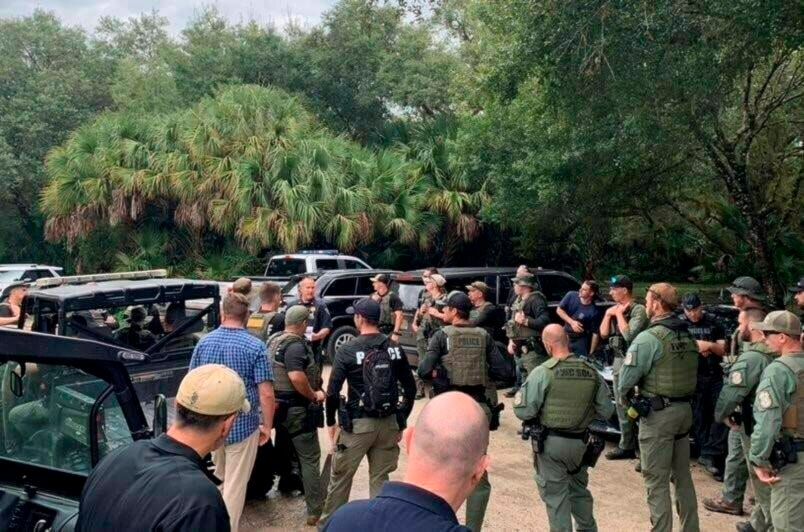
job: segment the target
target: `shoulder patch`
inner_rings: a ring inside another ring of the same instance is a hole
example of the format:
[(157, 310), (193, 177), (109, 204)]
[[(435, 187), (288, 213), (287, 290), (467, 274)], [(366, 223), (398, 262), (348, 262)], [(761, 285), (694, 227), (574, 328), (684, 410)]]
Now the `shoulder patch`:
[(522, 393), (521, 391), (517, 391), (514, 397), (513, 404), (515, 406), (521, 406), (522, 404)]
[(730, 375), (730, 380), (731, 384), (739, 386), (740, 385), (744, 382), (742, 372), (738, 370), (737, 371), (733, 371)]
[(757, 402), (761, 409), (766, 410), (775, 407), (775, 402), (773, 396), (769, 390), (766, 389), (759, 392), (757, 396)]
[(636, 361), (637, 357), (636, 354), (636, 350), (629, 350), (626, 354), (625, 358), (624, 359), (624, 365), (631, 366), (632, 366), (636, 365)]

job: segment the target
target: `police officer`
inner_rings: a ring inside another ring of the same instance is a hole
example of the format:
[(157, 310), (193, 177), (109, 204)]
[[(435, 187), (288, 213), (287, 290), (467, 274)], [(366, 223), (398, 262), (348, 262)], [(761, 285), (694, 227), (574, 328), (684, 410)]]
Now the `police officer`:
[(281, 291), (281, 287), (277, 284), (269, 281), (262, 284), (259, 290), (259, 308), (250, 315), (247, 328), (250, 333), (265, 342), (269, 336), (284, 329), (284, 315), (280, 310), (282, 302)]
[(319, 467), (321, 454), (317, 432), (316, 412), (315, 405), (323, 403), (326, 395), (318, 387), (320, 368), (316, 362), (311, 348), (304, 336), (308, 322), (309, 312), (304, 306), (298, 305), (289, 308), (285, 315), (285, 332), (275, 333), (268, 341), (268, 352), (273, 364), (275, 393), (277, 406), (274, 422), (275, 426), (280, 426), (286, 431), (299, 458), (307, 512), (307, 526), (313, 526), (317, 523), (322, 511), (322, 499), (320, 487), (320, 472)]
[[(446, 295), (445, 289), (446, 279), (438, 273), (435, 268), (429, 268), (424, 271), (422, 278), (425, 288), (420, 297), (419, 306), (413, 320), (413, 329), (416, 333), (418, 358), (421, 362), (426, 356), (428, 342), (433, 333), (444, 324), (442, 312)], [(417, 399), (424, 398), (427, 384), (417, 377)]]
[(774, 530), (781, 531), (804, 530), (804, 354), (799, 338), (801, 331), (801, 321), (792, 313), (785, 311), (776, 311), (768, 314), (762, 323), (753, 323), (752, 327), (763, 332), (767, 346), (781, 355), (764, 370), (758, 386), (754, 406), (755, 425), (751, 440), (749, 459), (759, 480), (771, 485), (771, 518)]
[(692, 425), (691, 403), (697, 382), (698, 349), (694, 339), (687, 329), (687, 324), (673, 315), (679, 301), (676, 289), (667, 283), (658, 283), (649, 287), (646, 298), (646, 311), (651, 320), (650, 326), (636, 337), (628, 348), (619, 379), (619, 395), (625, 403), (634, 397), (634, 388), (638, 385), (638, 397), (629, 412), (638, 412), (640, 419), (639, 441), (642, 474), (645, 481), (653, 531), (672, 531), (672, 506), (669, 486), (671, 481), (675, 484), (675, 499), (682, 530), (698, 532), (699, 528), (696, 495), (689, 468), (690, 446), (688, 435)]
[[(589, 462), (584, 460), (589, 439), (588, 426), (594, 418), (608, 419), (615, 410), (608, 396), (608, 388), (602, 377), (591, 364), (575, 356), (569, 349), (569, 338), (560, 325), (550, 324), (544, 329), (542, 338), (546, 349), (551, 358), (531, 373), (514, 400), (514, 411), (518, 418), (542, 428), (541, 441), (544, 449), (535, 455), (536, 480), (540, 496), (546, 505), (550, 530), (573, 531), (572, 518), (574, 517), (577, 530), (598, 530), (593, 514), (593, 498), (587, 487)], [(599, 446), (602, 451), (602, 441), (596, 441)]]
[[(488, 382), (495, 379), (497, 375), (492, 374), (491, 357), (495, 346), (493, 340), (483, 328), (472, 326), (469, 322), (469, 315), (473, 307), (467, 295), (457, 291), (451, 293), (447, 299), (444, 314), (448, 325), (435, 332), (428, 344), (427, 356), (419, 365), (418, 372), (420, 379), (433, 381), (435, 395), (450, 391), (458, 391), (468, 394), (478, 402), (491, 423), (491, 412), (486, 397), (486, 389)], [(481, 529), (491, 489), (486, 472), (468, 498), (466, 505), (466, 526), (475, 532)]]
[(388, 335), (390, 340), (394, 343), (398, 343), (403, 319), (403, 303), (397, 294), (390, 290), (391, 278), (390, 274), (379, 274), (371, 278), (375, 292), (370, 296), (373, 300), (379, 303), (381, 310), (381, 315), (379, 323), (379, 328), (382, 333)]
[(517, 297), (511, 307), (511, 318), (506, 324), (506, 333), (508, 337), (508, 352), (517, 358), (517, 364), (524, 380), (530, 371), (548, 359), (541, 341), (541, 332), (550, 320), (544, 295), (536, 289), (537, 285), (536, 276), (529, 274), (521, 277), (517, 277), (512, 280)]
[(627, 349), (632, 340), (649, 325), (645, 307), (634, 300), (632, 294), (633, 282), (627, 275), (618, 275), (611, 278), (609, 294), (616, 305), (609, 308), (604, 315), (600, 328), (600, 335), (603, 340), (608, 340), (608, 345), (613, 356), (612, 371), (616, 410), (619, 422), (621, 434), (619, 444), (616, 448), (606, 454), (606, 458), (612, 460), (636, 458), (636, 424), (627, 414), (618, 390), (620, 372)]
[[(743, 343), (743, 349), (737, 361), (730, 367), (728, 376), (722, 388), (715, 410), (715, 419), (726, 423), (735, 431), (739, 432), (744, 452), (747, 457), (750, 447), (750, 438), (753, 431), (753, 406), (757, 387), (764, 369), (779, 355), (765, 345), (761, 331), (749, 329), (751, 323), (762, 321), (766, 315), (765, 310), (753, 308), (741, 311), (738, 317), (738, 329), (740, 339)], [(762, 532), (771, 529), (770, 510), (770, 487), (758, 481), (751, 467), (747, 464), (757, 504), (754, 507), (750, 521), (737, 524), (738, 530), (743, 532), (754, 531)]]
[(723, 385), (723, 369), (721, 364), (725, 351), (725, 331), (713, 316), (705, 312), (698, 293), (686, 293), (682, 299), (683, 312), (681, 319), (687, 322), (689, 331), (695, 339), (699, 350), (698, 377), (693, 405), (693, 428), (692, 433), (699, 455), (699, 463), (718, 480), (723, 479), (723, 465), (726, 455), (726, 443), (729, 429), (714, 417), (715, 405)]
[[(712, 498), (704, 498), (702, 502), (705, 508), (710, 511), (735, 515), (743, 515), (743, 501), (749, 475), (739, 431), (729, 431), (727, 438), (728, 453), (726, 458), (723, 485), (720, 496)], [(744, 310), (753, 308), (762, 309), (764, 305), (765, 297), (760, 283), (752, 277), (743, 276), (735, 279), (731, 285), (726, 289), (730, 294), (733, 305), (740, 310)], [(743, 343), (740, 337), (739, 331), (735, 329), (728, 342), (724, 365), (729, 366), (737, 360)]]
[(298, 285), (299, 299), (289, 304), (289, 306), (296, 305), (302, 305), (306, 307), (309, 313), (308, 328), (306, 332), (306, 337), (310, 342), (317, 360), (321, 363), (324, 343), (331, 331), (333, 326), (331, 317), (324, 300), (315, 295), (316, 282), (314, 277), (310, 276), (305, 276), (299, 281)]
[(469, 318), (472, 325), (484, 328), (493, 339), (497, 339), (498, 334), (502, 332), (502, 310), (488, 300), (491, 294), (491, 288), (484, 282), (480, 281), (476, 281), (466, 286), (467, 294), (473, 306)]
[[(321, 521), (325, 523), (330, 514), (348, 501), (353, 477), (364, 457), (368, 456), (369, 472), (369, 492), (371, 497), (376, 496), (398, 464), (399, 442), (415, 397), (416, 387), (407, 359), (398, 346), (390, 345), (387, 336), (379, 332), (378, 325), (381, 313), (380, 305), (369, 298), (357, 301), (353, 308), (355, 325), (361, 335), (338, 347), (328, 383), (326, 403), (326, 420), (330, 439), (334, 449), (331, 476)], [(345, 380), (348, 384), (348, 399), (341, 406), (340, 391)], [(386, 397), (388, 406), (375, 404), (378, 396)], [(401, 384), (404, 400), (402, 404), (396, 404)], [(336, 411), (340, 418), (341, 429), (338, 433), (335, 422)], [(372, 379), (366, 383), (365, 376)]]

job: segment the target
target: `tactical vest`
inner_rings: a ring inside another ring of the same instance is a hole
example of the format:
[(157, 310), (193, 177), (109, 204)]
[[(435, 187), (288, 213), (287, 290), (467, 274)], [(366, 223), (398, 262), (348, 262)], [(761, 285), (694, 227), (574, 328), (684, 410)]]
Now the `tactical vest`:
[[(614, 357), (624, 357), (627, 351), (628, 345), (619, 328), (616, 319), (612, 319), (611, 326), (612, 331), (609, 337), (608, 343)], [(627, 308), (623, 314), (625, 321), (629, 322), (636, 303), (632, 302)]]
[(648, 393), (669, 398), (679, 398), (691, 396), (696, 389), (697, 379), (698, 351), (696, 342), (690, 333), (686, 331), (675, 331), (664, 325), (657, 324), (650, 327), (647, 332), (659, 340), (662, 346), (662, 357), (654, 363), (650, 371), (644, 378), (640, 388)]
[[(444, 323), (441, 319), (434, 318), (428, 313), (422, 317), (422, 327), (425, 337), (429, 339), (435, 331), (443, 327)], [(433, 298), (433, 295), (427, 294), (424, 298), (423, 302), (429, 302), (431, 307), (435, 307), (437, 310), (442, 311), (445, 304), (446, 294), (441, 294), (438, 299)]]
[(546, 428), (573, 431), (585, 430), (595, 417), (595, 411), (594, 406), (599, 384), (596, 371), (591, 365), (574, 356), (563, 360), (552, 358), (541, 365), (547, 369), (549, 382), (544, 403), (540, 413), (540, 421)]
[(521, 325), (517, 324), (514, 318), (517, 313), (524, 310), (525, 304), (530, 297), (541, 294), (536, 291), (532, 291), (523, 298), (518, 296), (511, 307), (511, 318), (506, 324), (505, 328), (508, 338), (512, 340), (519, 340), (531, 338), (540, 337), (540, 332), (525, 325)]
[(247, 329), (250, 334), (264, 341), (266, 340), (267, 326), (277, 313), (277, 311), (272, 311), (265, 313), (258, 311), (250, 315), (247, 325)]
[(286, 394), (289, 393), (295, 393), (301, 396), (296, 390), (290, 380), (284, 361), (284, 354), (286, 349), (292, 344), (298, 342), (303, 342), (309, 362), (305, 370), (310, 386), (314, 391), (318, 387), (320, 371), (320, 369), (316, 363), (312, 349), (305, 339), (295, 334), (286, 332), (278, 332), (271, 336), (268, 341), (268, 351), (271, 356), (274, 376), (273, 386), (277, 392)]
[(451, 325), (442, 328), (447, 337), (447, 346), (448, 354), (443, 357), (442, 361), (447, 373), (450, 385), (455, 386), (486, 386), (488, 379), (488, 374), (486, 350), (486, 332), (480, 327), (456, 327)]
[(384, 296), (380, 296), (375, 291), (375, 293), (379, 298), (379, 304), (381, 311), (380, 318), (378, 324), (381, 329), (386, 329), (390, 326), (394, 326), (394, 317), (390, 305), (391, 293), (389, 290)]
[(776, 360), (785, 366), (795, 375), (796, 381), (796, 391), (791, 404), (783, 414), (782, 419), (782, 432), (788, 434), (796, 439), (804, 439), (804, 357), (781, 356)]

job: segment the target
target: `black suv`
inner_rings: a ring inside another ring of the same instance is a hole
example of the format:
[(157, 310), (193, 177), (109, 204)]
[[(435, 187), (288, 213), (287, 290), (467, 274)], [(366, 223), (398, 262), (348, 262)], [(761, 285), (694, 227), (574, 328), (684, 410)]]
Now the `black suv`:
[[(3, 328), (0, 332), (0, 367), (2, 399), (2, 417), (0, 423), (0, 530), (43, 530), (72, 531), (77, 519), (79, 497), (88, 474), (103, 456), (115, 449), (164, 432), (167, 425), (167, 407), (163, 396), (156, 396), (143, 406), (137, 397), (147, 397), (129, 375), (127, 364), (147, 362), (148, 355), (93, 341)], [(153, 411), (153, 420), (150, 427), (145, 412), (146, 408)], [(23, 421), (16, 409), (23, 409), (27, 414)]]
[(300, 279), (306, 276), (311, 276), (316, 278), (315, 296), (324, 300), (331, 317), (333, 325), (332, 331), (327, 340), (325, 352), (329, 359), (333, 360), (337, 348), (344, 343), (354, 338), (358, 333), (353, 324), (353, 316), (345, 311), (358, 299), (369, 296), (374, 292), (371, 278), (382, 273), (394, 275), (401, 272), (391, 270), (376, 269), (372, 270), (335, 270), (294, 276), (283, 289), (283, 298), (286, 304), (298, 299), (298, 290), (297, 286)]

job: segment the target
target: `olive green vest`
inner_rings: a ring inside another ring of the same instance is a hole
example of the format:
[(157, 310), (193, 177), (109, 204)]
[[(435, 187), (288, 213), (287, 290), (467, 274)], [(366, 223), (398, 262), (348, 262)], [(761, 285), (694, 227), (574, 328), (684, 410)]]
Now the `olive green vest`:
[(447, 337), (447, 347), (448, 353), (442, 359), (451, 386), (486, 386), (488, 378), (486, 343), (487, 333), (480, 327), (457, 327), (450, 325), (442, 328)]
[(265, 313), (258, 311), (250, 315), (247, 325), (247, 329), (250, 334), (264, 341), (267, 339), (267, 328), (271, 320), (273, 319), (277, 312), (273, 311)]
[[(422, 326), (423, 332), (426, 338), (430, 338), (435, 331), (443, 327), (444, 323), (441, 319), (434, 318), (428, 313), (422, 317)], [(428, 292), (423, 299), (423, 303), (429, 302), (430, 307), (440, 307), (442, 311), (445, 304), (446, 294), (442, 294), (438, 299), (434, 299)]]
[(516, 314), (524, 309), (525, 304), (529, 298), (539, 293), (536, 291), (532, 291), (523, 298), (523, 297), (518, 296), (511, 307), (511, 319), (506, 323), (505, 330), (509, 339), (514, 340), (521, 340), (540, 336), (540, 332), (525, 325), (521, 325), (516, 323), (514, 318)]
[(697, 369), (699, 353), (696, 342), (691, 334), (687, 331), (675, 331), (661, 324), (655, 324), (647, 329), (647, 332), (659, 340), (662, 346), (662, 356), (653, 365), (650, 371), (644, 378), (640, 388), (648, 393), (669, 398), (680, 398), (690, 396), (695, 392), (697, 381)]
[(384, 296), (380, 296), (375, 291), (375, 293), (379, 298), (379, 304), (381, 311), (380, 318), (378, 324), (380, 328), (386, 328), (394, 325), (394, 316), (390, 306), (391, 293), (389, 290)]
[(796, 391), (791, 404), (783, 414), (782, 419), (782, 432), (791, 436), (796, 439), (804, 439), (804, 357), (780, 356), (776, 360), (792, 371), (796, 379)]
[(581, 431), (586, 429), (596, 415), (594, 406), (599, 384), (596, 370), (588, 363), (574, 356), (564, 359), (551, 358), (541, 365), (547, 370), (549, 381), (546, 391), (546, 396), (540, 414), (541, 423), (547, 428), (571, 431)]
[(319, 380), (320, 370), (315, 361), (314, 355), (309, 344), (304, 338), (292, 333), (284, 332), (278, 332), (271, 336), (268, 341), (268, 351), (271, 357), (274, 376), (274, 380), (273, 385), (276, 392), (285, 393), (291, 392), (298, 393), (291, 382), (284, 361), (284, 353), (288, 346), (297, 342), (303, 342), (310, 362), (305, 370), (310, 385), (313, 390), (317, 388)]
[[(619, 329), (616, 318), (611, 320), (611, 334), (609, 335), (608, 344), (614, 357), (624, 357), (628, 348), (628, 344)], [(634, 308), (638, 303), (632, 301), (632, 303), (627, 308), (623, 315), (626, 322), (630, 321)]]

